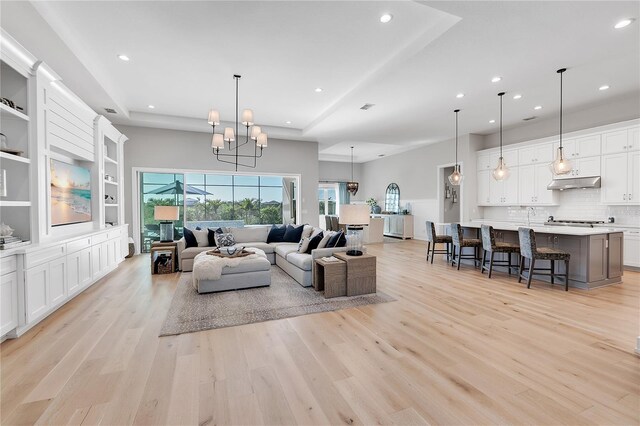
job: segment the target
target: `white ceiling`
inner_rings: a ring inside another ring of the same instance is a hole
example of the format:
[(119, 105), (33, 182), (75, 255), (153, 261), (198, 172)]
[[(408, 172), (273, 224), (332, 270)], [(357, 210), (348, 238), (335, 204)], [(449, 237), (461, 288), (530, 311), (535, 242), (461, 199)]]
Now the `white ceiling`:
[[(242, 74), (239, 108), (253, 108), (257, 124), (265, 125), (271, 137), (318, 141), (321, 160), (349, 161), (350, 146), (356, 146), (356, 161), (363, 162), (452, 137), (453, 109), (460, 108), (460, 133), (488, 134), (498, 129), (487, 121), (498, 118), (498, 91), (506, 91), (504, 111), (505, 126), (515, 126), (526, 116), (551, 117), (558, 113), (558, 68), (565, 67), (565, 106), (567, 111), (610, 101), (618, 96), (640, 91), (640, 37), (638, 21), (619, 31), (612, 27), (622, 17), (640, 18), (639, 2), (455, 2), (372, 1), (154, 2), (49, 1), (18, 4), (2, 2), (2, 26), (59, 73), (67, 85), (100, 113), (112, 106), (119, 114), (106, 117), (119, 123), (207, 132), (206, 113), (213, 106), (221, 111), (222, 120), (234, 119), (234, 73)], [(379, 23), (379, 16), (387, 11), (395, 17), (389, 24)], [(116, 56), (124, 52), (132, 61), (122, 62)], [(489, 81), (495, 74), (504, 77), (500, 84)], [(364, 103), (376, 104), (369, 111), (359, 110)], [(611, 90), (597, 91), (600, 85), (609, 83)], [(512, 100), (514, 93), (522, 93), (523, 99)], [(459, 91), (467, 95), (461, 99), (454, 97)], [(544, 105), (541, 111), (533, 111), (534, 105)], [(44, 19), (48, 26), (36, 21)]]

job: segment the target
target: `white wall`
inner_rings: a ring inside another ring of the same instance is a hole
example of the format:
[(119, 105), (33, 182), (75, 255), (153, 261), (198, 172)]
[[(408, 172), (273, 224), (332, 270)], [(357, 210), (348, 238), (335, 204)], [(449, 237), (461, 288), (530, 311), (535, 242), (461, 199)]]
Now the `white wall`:
[[(611, 101), (587, 108), (574, 111), (564, 111), (563, 122), (563, 133), (567, 133), (604, 125), (640, 118), (640, 93), (636, 93), (629, 96), (620, 97)], [(559, 115), (549, 118), (531, 121), (521, 125), (503, 130), (503, 141), (505, 145), (559, 135)], [(479, 149), (487, 149), (499, 146), (499, 132), (484, 136), (483, 146)]]
[[(125, 198), (127, 202), (125, 213), (126, 223), (132, 224), (132, 167), (143, 167), (163, 169), (185, 169), (235, 172), (235, 166), (218, 162), (211, 151), (210, 144), (211, 135), (207, 133), (192, 132), (118, 125), (118, 129), (129, 138), (124, 147)], [(268, 148), (264, 150), (263, 157), (259, 159), (256, 168), (239, 168), (240, 172), (261, 173), (279, 173), (285, 175), (301, 175), (300, 189), (301, 199), (301, 222), (317, 226), (318, 220), (317, 186), (318, 182), (318, 147), (316, 142), (309, 142), (269, 139)]]

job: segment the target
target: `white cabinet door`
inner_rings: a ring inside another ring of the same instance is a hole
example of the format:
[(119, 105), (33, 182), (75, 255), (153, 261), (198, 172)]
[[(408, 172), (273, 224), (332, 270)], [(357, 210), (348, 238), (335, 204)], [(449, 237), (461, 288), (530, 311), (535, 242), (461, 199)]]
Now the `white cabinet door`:
[(477, 201), (478, 205), (482, 206), (490, 204), (490, 181), (492, 178), (489, 170), (486, 170), (477, 172)]
[(628, 150), (632, 151), (639, 150), (640, 150), (640, 128), (637, 127), (632, 129), (628, 130)]
[(108, 246), (107, 261), (108, 268), (112, 268), (117, 265), (119, 249), (120, 241), (119, 239), (112, 239), (107, 242)]
[(101, 244), (101, 249), (100, 256), (101, 254), (100, 260), (101, 274), (103, 274), (107, 272), (110, 266), (109, 263), (109, 243), (110, 242), (106, 241), (102, 243)]
[(640, 204), (640, 151), (636, 151), (628, 153), (628, 186), (627, 201), (632, 204)]
[(499, 205), (503, 203), (504, 187), (504, 181), (497, 181), (490, 175), (489, 182), (489, 192), (490, 200), (489, 205)]
[(623, 264), (626, 266), (640, 267), (640, 231), (624, 231), (624, 247)]
[[(576, 157), (577, 147), (576, 140), (570, 139), (572, 140), (563, 140), (563, 154), (566, 158), (571, 160)], [(553, 143), (553, 147), (552, 154), (555, 158), (559, 145), (559, 141)]]
[(26, 315), (27, 324), (36, 319), (47, 311), (49, 306), (48, 284), (49, 276), (49, 263), (44, 264), (28, 269), (25, 275), (25, 293)]
[(65, 300), (67, 296), (66, 257), (63, 257), (49, 262), (49, 305), (53, 306), (58, 304)]
[(553, 143), (545, 143), (537, 145), (536, 155), (535, 158), (537, 163), (551, 163), (553, 160), (555, 154), (553, 148)]
[(575, 144), (575, 158), (581, 158), (599, 156), (601, 155), (601, 134), (596, 134), (576, 139)]
[(535, 179), (534, 187), (535, 185), (534, 192), (535, 204), (555, 204), (554, 192), (546, 188), (553, 179), (553, 175), (548, 164), (539, 164), (535, 166), (534, 181)]
[(511, 174), (509, 178), (504, 182), (503, 187), (503, 203), (510, 205), (514, 205), (518, 204), (519, 167), (511, 168)]
[(104, 244), (100, 243), (91, 247), (91, 254), (92, 274), (94, 278), (98, 277), (102, 275), (105, 269), (104, 263), (104, 258), (106, 255), (106, 251), (102, 249)]
[[(513, 149), (511, 150), (503, 150), (503, 157), (505, 162), (507, 166), (511, 168), (518, 165), (519, 163), (518, 154), (518, 150)], [(497, 164), (497, 160), (496, 158), (496, 162)]]
[(0, 337), (17, 327), (18, 323), (18, 313), (17, 274), (15, 271), (7, 274), (0, 276)]
[(601, 202), (611, 204), (627, 204), (627, 183), (628, 155), (625, 153), (618, 154), (610, 154), (602, 156), (602, 175)]
[(535, 187), (536, 183), (535, 176), (535, 172), (536, 166), (532, 165), (527, 166), (522, 166), (519, 168), (518, 179), (518, 203), (521, 205), (530, 205), (534, 203), (535, 195)]
[(73, 295), (81, 290), (91, 283), (92, 279), (92, 265), (91, 246), (67, 256), (68, 294)]
[(619, 131), (610, 132), (602, 135), (602, 154), (607, 154), (623, 152), (627, 151), (628, 141), (628, 130), (621, 130)]
[(480, 155), (477, 160), (477, 171), (488, 170), (491, 168), (491, 158), (493, 158), (489, 155)]
[(518, 149), (519, 164), (521, 165), (534, 164), (536, 159), (537, 146), (531, 146), (527, 147)]
[(601, 176), (601, 156), (596, 157), (582, 158), (576, 161), (574, 165), (573, 175), (576, 177), (580, 177)]

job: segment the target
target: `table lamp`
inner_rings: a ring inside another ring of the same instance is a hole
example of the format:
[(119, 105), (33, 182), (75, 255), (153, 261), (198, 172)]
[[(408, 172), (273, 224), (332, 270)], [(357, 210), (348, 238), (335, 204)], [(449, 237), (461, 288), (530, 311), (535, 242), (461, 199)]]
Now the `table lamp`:
[(347, 250), (346, 254), (350, 256), (360, 256), (363, 254), (362, 247), (362, 239), (363, 227), (370, 224), (370, 209), (367, 204), (350, 205), (341, 205), (339, 212), (339, 223), (345, 225), (347, 229)]
[(154, 206), (154, 220), (160, 221), (159, 228), (160, 226), (160, 242), (169, 242), (173, 241), (174, 234), (173, 229), (173, 221), (178, 220), (179, 218), (179, 206)]

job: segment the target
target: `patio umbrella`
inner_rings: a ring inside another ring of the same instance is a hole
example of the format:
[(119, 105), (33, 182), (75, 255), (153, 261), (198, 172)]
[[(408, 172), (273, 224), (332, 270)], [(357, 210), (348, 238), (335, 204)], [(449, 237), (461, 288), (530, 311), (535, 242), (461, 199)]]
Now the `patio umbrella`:
[[(182, 182), (176, 180), (172, 183), (165, 185), (154, 190), (149, 192), (148, 194), (172, 194), (184, 194), (183, 186)], [(214, 195), (208, 192), (186, 184), (186, 194), (205, 195)]]

